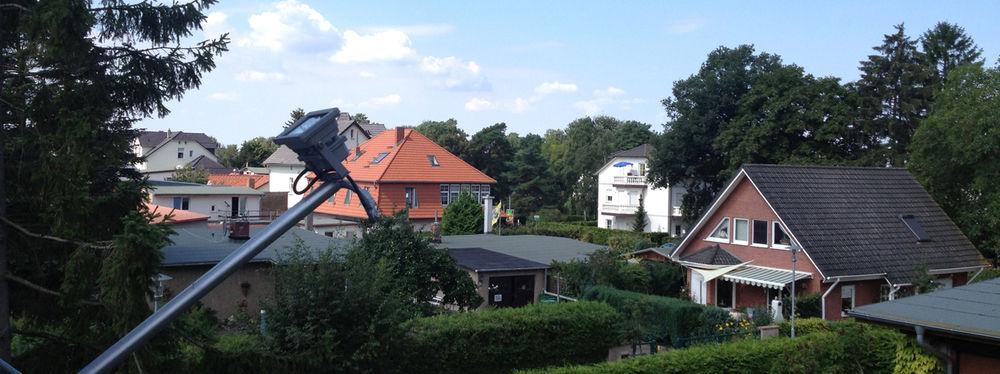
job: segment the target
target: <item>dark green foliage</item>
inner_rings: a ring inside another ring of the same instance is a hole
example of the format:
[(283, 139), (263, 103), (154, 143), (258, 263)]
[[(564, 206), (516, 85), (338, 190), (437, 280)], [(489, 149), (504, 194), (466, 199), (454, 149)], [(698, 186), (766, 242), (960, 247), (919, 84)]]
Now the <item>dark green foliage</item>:
[(289, 115), (290, 116), (289, 120), (284, 123), (283, 128), (287, 128), (303, 117), (306, 113), (303, 108), (299, 107), (292, 110)]
[(558, 193), (548, 160), (544, 156), (542, 152), (543, 138), (537, 135), (530, 134), (517, 140), (516, 152), (511, 162), (511, 169), (506, 179), (513, 187), (510, 199), (510, 206), (519, 218), (525, 219), (544, 206), (549, 205), (557, 198)]
[(618, 332), (620, 316), (613, 308), (601, 303), (583, 302), (538, 304), (517, 308), (487, 310), (411, 320), (402, 326), (407, 332), (404, 365), (407, 372), (463, 373), (505, 373), (513, 370), (599, 362), (606, 359), (609, 348), (622, 343), (622, 337)]
[(1000, 134), (997, 130), (997, 119), (1000, 115), (1000, 68), (987, 69), (976, 65), (967, 65), (955, 69), (937, 95), (934, 111), (921, 125), (913, 139), (911, 162), (908, 166), (922, 184), (969, 239), (995, 264), (1000, 253), (995, 250), (1000, 247), (1000, 185), (996, 184), (1000, 169), (1000, 152)]
[(446, 121), (425, 121), (416, 127), (417, 131), (447, 150), (451, 153), (457, 156), (462, 156), (469, 142), (467, 134), (457, 126), (457, 121), (453, 118)]
[(514, 154), (514, 150), (509, 141), (506, 134), (506, 123), (498, 123), (484, 128), (472, 136), (461, 156), (467, 162), (489, 176), (497, 180), (497, 184), (491, 191), (494, 197), (500, 200), (505, 200), (513, 187), (507, 179), (511, 166), (509, 161)]
[[(797, 317), (806, 318), (818, 318), (822, 316), (822, 296), (819, 292), (814, 294), (800, 295), (796, 296), (796, 313)], [(792, 305), (790, 296), (786, 296), (782, 298), (783, 313), (786, 317), (791, 315), (791, 305)]]
[(649, 288), (650, 278), (647, 268), (639, 264), (630, 262), (617, 251), (606, 249), (600, 249), (589, 254), (584, 260), (573, 260), (566, 262), (554, 261), (550, 273), (558, 278), (560, 283), (559, 293), (573, 297), (580, 297), (589, 286), (602, 285), (628, 290), (643, 292)]
[(581, 299), (600, 301), (607, 303), (629, 318), (634, 326), (639, 326), (638, 335), (631, 337), (646, 341), (654, 339), (662, 343), (676, 343), (690, 337), (704, 334), (729, 319), (728, 314), (717, 307), (700, 305), (686, 300), (621, 290), (604, 286), (595, 286), (586, 290)]
[(906, 339), (902, 334), (890, 330), (850, 324), (825, 332), (817, 332), (793, 339), (783, 337), (764, 340), (744, 340), (716, 345), (706, 345), (670, 351), (664, 353), (597, 365), (558, 368), (535, 371), (541, 373), (704, 373), (716, 372), (737, 373), (893, 373), (897, 366), (897, 350), (904, 346)]
[(204, 184), (208, 184), (209, 173), (207, 170), (201, 169), (197, 169), (190, 167), (184, 167), (176, 171), (170, 179), (171, 181), (186, 182)]
[(884, 36), (883, 44), (872, 48), (877, 52), (861, 62), (861, 78), (857, 83), (857, 89), (860, 96), (860, 110), (864, 120), (864, 127), (878, 142), (879, 147), (871, 158), (873, 165), (883, 165), (904, 166), (908, 157), (910, 141), (921, 120), (927, 116), (932, 99), (934, 70), (928, 67), (924, 54), (917, 49), (917, 42), (906, 35), (904, 25), (895, 26), (896, 32)]
[(227, 167), (236, 168), (242, 167), (239, 154), (239, 146), (232, 144), (228, 145), (220, 146), (215, 153), (219, 163)]
[(682, 297), (684, 294), (682, 290), (685, 284), (686, 271), (683, 267), (671, 262), (663, 262), (646, 260), (639, 263), (645, 267), (649, 278), (647, 284), (646, 293), (662, 296), (675, 297)]
[(638, 207), (636, 211), (634, 220), (632, 230), (636, 232), (644, 232), (646, 227), (648, 224), (647, 213), (645, 209), (644, 197), (640, 195)]
[(482, 205), (478, 203), (476, 198), (468, 191), (462, 191), (457, 200), (450, 203), (446, 208), (442, 217), (441, 227), (443, 235), (454, 235), (482, 233), (484, 216)]
[(239, 149), (238, 158), (239, 165), (229, 165), (233, 167), (254, 166), (263, 166), (262, 162), (274, 152), (279, 147), (273, 142), (272, 138), (258, 137), (243, 142)]
[(638, 233), (630, 231), (616, 230), (597, 227), (590, 225), (580, 225), (571, 223), (553, 222), (540, 222), (512, 228), (504, 228), (502, 235), (540, 235), (565, 237), (601, 245), (610, 245), (613, 237), (627, 242), (623, 244), (623, 248), (634, 249), (635, 243), (648, 242), (658, 246), (669, 242), (676, 242), (680, 240), (667, 233), (653, 232)]
[(920, 40), (925, 57), (925, 63), (934, 70), (936, 77), (939, 82), (945, 81), (952, 70), (957, 67), (968, 64), (982, 63), (982, 49), (978, 47), (972, 38), (966, 34), (964, 28), (948, 22), (938, 22), (936, 25), (922, 35)]
[[(186, 91), (200, 86), (203, 74), (215, 68), (214, 58), (227, 49), (227, 36), (199, 43), (190, 39), (205, 19), (204, 12), (214, 1), (179, 4), (118, 1), (71, 1), (17, 2), (0, 10), (0, 137), (7, 218), (36, 233), (100, 245), (79, 246), (28, 236), (8, 229), (7, 240), (9, 272), (43, 288), (60, 292), (59, 297), (10, 283), (11, 314), (28, 318), (38, 331), (53, 332), (64, 338), (45, 338), (12, 362), (24, 372), (61, 372), (77, 370), (96, 355), (93, 347), (108, 347), (128, 324), (149, 313), (149, 305), (139, 301), (150, 291), (147, 287), (159, 264), (156, 249), (164, 242), (164, 232), (142, 220), (141, 209), (146, 186), (140, 175), (127, 167), (139, 160), (130, 147), (138, 134), (132, 125), (141, 119), (169, 114), (167, 103), (181, 98)], [(149, 353), (166, 356), (163, 350), (147, 349), (136, 357), (145, 367), (159, 361)], [(128, 360), (131, 371), (137, 360)], [(96, 300), (110, 305), (92, 305)]]

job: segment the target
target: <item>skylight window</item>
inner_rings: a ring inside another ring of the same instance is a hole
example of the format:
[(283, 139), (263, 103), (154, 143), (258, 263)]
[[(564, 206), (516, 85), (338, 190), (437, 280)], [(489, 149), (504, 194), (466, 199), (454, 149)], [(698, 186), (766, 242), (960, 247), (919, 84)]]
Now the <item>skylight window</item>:
[(901, 215), (900, 218), (906, 226), (917, 239), (918, 242), (923, 242), (930, 241), (931, 239), (928, 233), (924, 229), (920, 223), (915, 216), (911, 215)]
[(427, 157), (432, 167), (436, 167), (440, 166), (439, 162), (436, 156), (434, 155), (427, 155)]
[(353, 161), (352, 162), (357, 160), (366, 152), (364, 152), (359, 149), (355, 152), (355, 155), (351, 161)]
[(730, 219), (727, 217), (722, 219), (706, 240), (720, 242), (728, 243), (729, 241)]
[(387, 157), (389, 153), (387, 152), (379, 152), (381, 153), (377, 154), (375, 158), (373, 159), (372, 164), (377, 164), (379, 163)]

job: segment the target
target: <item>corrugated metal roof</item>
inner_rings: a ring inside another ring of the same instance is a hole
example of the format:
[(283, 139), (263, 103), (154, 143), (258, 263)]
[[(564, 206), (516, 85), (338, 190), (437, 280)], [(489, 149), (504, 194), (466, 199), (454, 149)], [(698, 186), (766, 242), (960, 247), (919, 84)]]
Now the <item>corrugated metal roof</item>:
[[(163, 266), (168, 267), (199, 265), (211, 265), (217, 263), (241, 246), (245, 241), (230, 240), (221, 226), (211, 227), (204, 223), (193, 223), (174, 226), (175, 234), (170, 237), (172, 244), (161, 249), (164, 255)], [(297, 239), (301, 239), (313, 253), (319, 254), (331, 247), (335, 253), (344, 254), (351, 242), (347, 240), (328, 237), (296, 227), (282, 235), (273, 243), (252, 259), (251, 262), (264, 262), (277, 263), (285, 251), (295, 245)], [(251, 228), (251, 238), (264, 228)]]
[(481, 248), (450, 248), (448, 253), (456, 262), (460, 267), (479, 272), (511, 271), (522, 270), (536, 270), (549, 268), (549, 266), (541, 263), (516, 257), (501, 253)]
[(439, 246), (447, 248), (481, 248), (511, 256), (548, 265), (555, 261), (565, 262), (575, 259), (582, 260), (589, 254), (604, 246), (584, 242), (566, 238), (535, 235), (517, 235), (503, 236), (488, 234), (477, 234), (475, 235), (458, 235), (442, 237), (442, 242)]
[(860, 306), (848, 312), (852, 317), (905, 326), (922, 326), (931, 330), (988, 339), (1000, 342), (1000, 277), (954, 288), (943, 289), (932, 292), (879, 303)]
[[(781, 289), (792, 283), (792, 272), (788, 270), (762, 267), (748, 265), (723, 275), (722, 278), (729, 281), (761, 287)], [(796, 281), (811, 278), (812, 273), (797, 271), (794, 278)]]

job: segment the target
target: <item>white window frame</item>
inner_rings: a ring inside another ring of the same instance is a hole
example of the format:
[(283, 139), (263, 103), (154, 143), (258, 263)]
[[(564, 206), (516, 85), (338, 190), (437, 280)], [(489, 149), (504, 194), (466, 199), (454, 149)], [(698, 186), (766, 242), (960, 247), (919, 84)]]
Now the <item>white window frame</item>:
[[(856, 306), (856, 300), (857, 296), (856, 293), (856, 289), (854, 285), (841, 285), (841, 303), (839, 304), (843, 309), (843, 302), (845, 290), (850, 290), (851, 294), (850, 298), (851, 300), (851, 309), (854, 309)], [(847, 316), (842, 309), (841, 314), (844, 318)]]
[[(733, 244), (744, 245), (748, 245), (750, 241), (750, 223), (749, 219), (743, 218), (734, 218), (733, 223), (731, 236)], [(737, 239), (737, 221), (742, 221), (746, 223), (746, 240), (741, 241)]]
[[(773, 225), (767, 220), (751, 220), (751, 227), (750, 242), (750, 246), (761, 248), (768, 248), (769, 244), (767, 241), (770, 240), (771, 230)], [(753, 242), (753, 238), (756, 233), (756, 230), (753, 224), (756, 222), (764, 222), (766, 227), (765, 238), (765, 243), (762, 244)]]
[(780, 228), (785, 235), (789, 238), (791, 243), (792, 239), (787, 230), (779, 221), (772, 221), (771, 228), (770, 238), (771, 244), (771, 248), (778, 249), (787, 250), (792, 247), (789, 245), (778, 244), (778, 243), (775, 239), (775, 235), (777, 231), (775, 228)]
[[(729, 243), (733, 235), (732, 234), (731, 221), (730, 217), (723, 217), (717, 225), (710, 231), (709, 236), (703, 240), (714, 242), (723, 243)], [(727, 225), (728, 238), (717, 238), (712, 236), (723, 224)]]

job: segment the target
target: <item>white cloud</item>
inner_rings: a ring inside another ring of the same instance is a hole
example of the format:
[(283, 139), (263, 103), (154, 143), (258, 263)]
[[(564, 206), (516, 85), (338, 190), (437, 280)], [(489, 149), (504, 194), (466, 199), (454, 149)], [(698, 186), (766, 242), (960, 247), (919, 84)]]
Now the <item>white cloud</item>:
[(515, 113), (522, 113), (530, 108), (530, 104), (529, 100), (524, 99), (520, 97), (516, 98), (511, 106), (511, 110)]
[(411, 25), (391, 26), (369, 27), (362, 30), (364, 31), (374, 33), (390, 30), (397, 30), (411, 36), (434, 36), (447, 34), (454, 31), (454, 25), (439, 23), (437, 24), (421, 24)]
[(689, 18), (675, 21), (669, 24), (668, 27), (669, 32), (673, 34), (684, 34), (691, 33), (697, 31), (701, 29), (705, 26), (706, 22), (703, 18)]
[(467, 91), (489, 91), (492, 87), (488, 80), (481, 75), (481, 67), (474, 61), (466, 61), (460, 58), (452, 56), (440, 58), (440, 57), (428, 56), (421, 59), (419, 66), (421, 71), (439, 78), (434, 82), (437, 86), (452, 90)]
[(600, 113), (602, 110), (602, 105), (608, 101), (605, 99), (594, 99), (590, 100), (578, 101), (573, 104), (574, 108), (580, 109), (582, 111), (588, 116)]
[(398, 105), (401, 101), (401, 96), (398, 94), (389, 94), (389, 95), (378, 97), (374, 97), (364, 101), (358, 104), (358, 108), (378, 108), (387, 106)]
[(286, 0), (274, 4), (273, 9), (249, 16), (250, 34), (240, 39), (237, 44), (241, 46), (260, 48), (276, 51), (280, 51), (290, 48), (295, 48), (307, 51), (312, 51), (334, 47), (340, 38), (338, 31), (323, 15), (308, 5), (300, 3), (295, 0)]
[(377, 75), (376, 74), (369, 71), (361, 71), (358, 75), (362, 78), (369, 79), (377, 77)]
[(576, 84), (570, 83), (563, 83), (556, 81), (552, 82), (545, 82), (541, 84), (535, 88), (535, 92), (541, 94), (548, 94), (557, 92), (568, 93), (576, 92), (578, 88)]
[(214, 11), (207, 14), (206, 18), (202, 25), (204, 28), (217, 27), (225, 25), (228, 18), (228, 15), (220, 11)]
[(264, 72), (253, 70), (245, 70), (236, 75), (236, 79), (240, 81), (255, 81), (259, 82), (268, 81), (279, 81), (284, 80), (285, 76), (283, 73), (275, 72)]
[(339, 63), (354, 63), (396, 61), (412, 58), (416, 55), (416, 51), (410, 47), (410, 38), (404, 33), (397, 30), (388, 30), (366, 35), (362, 35), (348, 29), (343, 36), (343, 45), (340, 50), (330, 57), (330, 60)]
[(467, 111), (471, 111), (473, 112), (494, 109), (498, 106), (494, 103), (485, 99), (477, 97), (474, 97), (465, 103), (464, 107)]
[(625, 91), (619, 88), (612, 86), (602, 89), (594, 90), (593, 95), (599, 97), (616, 97), (624, 95)]
[(216, 92), (211, 94), (207, 97), (211, 100), (216, 101), (232, 101), (236, 99), (235, 95), (229, 93), (221, 92)]

